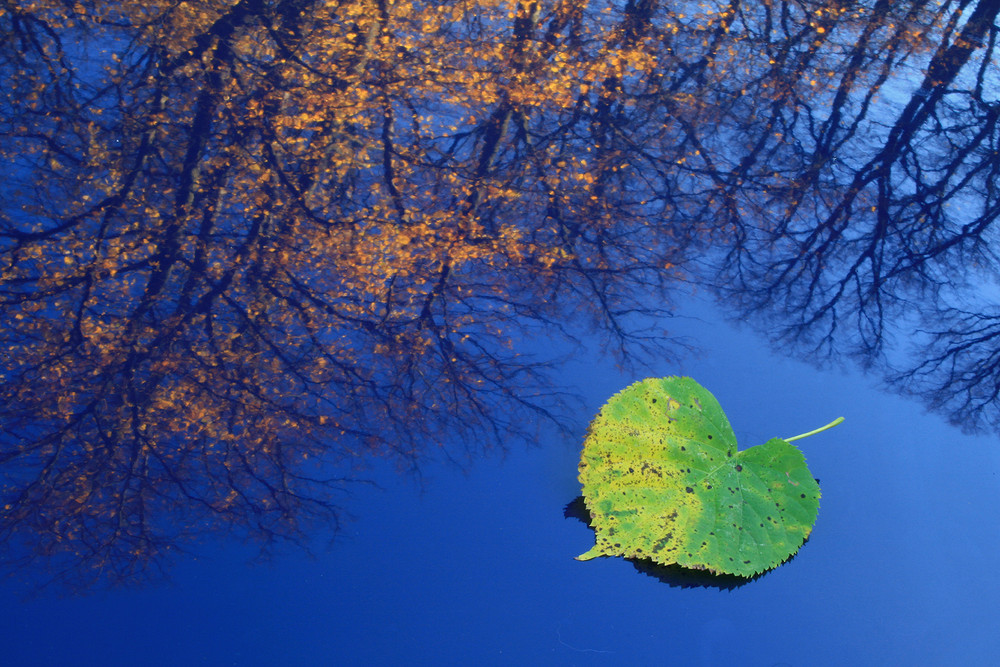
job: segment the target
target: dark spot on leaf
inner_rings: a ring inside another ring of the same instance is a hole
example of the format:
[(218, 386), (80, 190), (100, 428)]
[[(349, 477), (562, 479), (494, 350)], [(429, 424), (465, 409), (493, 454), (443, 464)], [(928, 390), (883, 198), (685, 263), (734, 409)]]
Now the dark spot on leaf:
[(685, 487), (686, 492), (689, 493), (693, 493), (694, 491), (694, 489), (692, 487), (688, 486), (689, 487)]
[(802, 498), (806, 498), (806, 494), (802, 493), (804, 494), (800, 494), (801, 499)]
[(707, 439), (711, 440), (712, 438), (713, 440), (713, 436), (711, 435), (707, 435)]
[(742, 467), (739, 463), (735, 467), (735, 469), (737, 472), (741, 472), (743, 468)]

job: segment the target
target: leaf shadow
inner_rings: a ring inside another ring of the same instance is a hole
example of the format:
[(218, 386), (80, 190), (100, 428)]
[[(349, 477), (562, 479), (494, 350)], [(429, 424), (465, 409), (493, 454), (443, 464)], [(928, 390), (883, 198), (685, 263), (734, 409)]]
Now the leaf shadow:
[[(733, 590), (760, 579), (794, 559), (796, 554), (792, 555), (776, 567), (750, 577), (721, 573), (717, 574), (706, 570), (693, 569), (674, 564), (662, 565), (647, 558), (624, 558), (640, 572), (655, 578), (670, 586), (684, 588), (715, 588), (721, 590)], [(564, 507), (564, 517), (578, 519), (593, 530), (591, 516), (585, 504), (582, 494)]]

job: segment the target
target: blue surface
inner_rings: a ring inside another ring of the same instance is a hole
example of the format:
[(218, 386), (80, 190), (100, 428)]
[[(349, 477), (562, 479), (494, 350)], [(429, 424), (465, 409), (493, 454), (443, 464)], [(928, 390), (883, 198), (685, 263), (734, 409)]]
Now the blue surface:
[(611, 394), (638, 378), (584, 354), (564, 378), (583, 392), (587, 407), (574, 440), (513, 447), (507, 456), (480, 460), (466, 474), (446, 464), (428, 464), (422, 483), (387, 472), (379, 476), (386, 490), (358, 489), (351, 508), (357, 517), (331, 549), (312, 558), (292, 550), (266, 564), (247, 564), (251, 553), (240, 547), (205, 547), (205, 557), (179, 565), (172, 584), (151, 589), (21, 601), (16, 582), (4, 582), (0, 597), (0, 665), (593, 665), (989, 665), (1000, 655), (1000, 525), (995, 518), (1000, 491), (1000, 444), (995, 437), (965, 436), (915, 404), (871, 389), (872, 381), (854, 373), (826, 372), (773, 355), (757, 335), (733, 329), (712, 316), (668, 322), (672, 332), (696, 337), (703, 354), (652, 370), (656, 375), (691, 374), (718, 397), (744, 447), (809, 430), (843, 414), (844, 425), (799, 442), (824, 492), (814, 535), (793, 561), (735, 591), (672, 588), (620, 559), (573, 560), (592, 545), (592, 532), (579, 521), (562, 517), (563, 507), (580, 493), (575, 469), (586, 421)]

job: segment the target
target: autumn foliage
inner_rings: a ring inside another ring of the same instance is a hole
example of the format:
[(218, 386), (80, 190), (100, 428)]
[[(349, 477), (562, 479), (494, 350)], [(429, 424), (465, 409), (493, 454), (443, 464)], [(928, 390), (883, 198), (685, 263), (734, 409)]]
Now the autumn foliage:
[(571, 1), (547, 8), (511, 3), (244, 2), (6, 3), (1, 13), (5, 90), (2, 152), (8, 162), (0, 243), (0, 304), (4, 315), (2, 399), (3, 535), (28, 541), (32, 551), (84, 563), (96, 576), (126, 580), (191, 532), (235, 523), (259, 538), (296, 537), (316, 519), (336, 520), (341, 475), (331, 463), (382, 453), (408, 461), (424, 447), (466, 437), (474, 451), (531, 429), (548, 408), (532, 364), (507, 345), (525, 318), (545, 323), (579, 309), (612, 326), (633, 302), (627, 288), (666, 274), (683, 246), (681, 235), (641, 223), (658, 217), (626, 175), (629, 166), (609, 134), (621, 80), (653, 65), (640, 37), (622, 29), (621, 19)]
[[(799, 129), (810, 108), (840, 100), (837, 113), (868, 122), (855, 103), (886, 80), (876, 55), (891, 49), (895, 67), (932, 50), (949, 14), (924, 3), (758, 2), (693, 3), (684, 12), (655, 0), (581, 1), (244, 0), (87, 2), (9, 0), (0, 4), (0, 150), (6, 169), (0, 188), (0, 536), (14, 554), (45, 554), (86, 579), (129, 580), (195, 533), (231, 526), (266, 543), (337, 522), (344, 483), (367, 457), (387, 456), (406, 464), (437, 445), (479, 451), (532, 431), (557, 401), (541, 365), (520, 353), (516, 340), (536, 324), (555, 334), (570, 317), (592, 323), (616, 349), (634, 339), (632, 314), (658, 312), (686, 261), (707, 248), (734, 248), (739, 276), (755, 243), (791, 238), (851, 181), (832, 177), (840, 167), (819, 157), (835, 151), (848, 120), (828, 117), (814, 150), (804, 151)], [(875, 205), (873, 177), (853, 196), (851, 208)]]

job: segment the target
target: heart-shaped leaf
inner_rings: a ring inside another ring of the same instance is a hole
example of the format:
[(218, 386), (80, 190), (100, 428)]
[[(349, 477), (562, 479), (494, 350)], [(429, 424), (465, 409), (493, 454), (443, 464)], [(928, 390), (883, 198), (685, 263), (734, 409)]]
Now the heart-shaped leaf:
[(691, 378), (669, 377), (639, 381), (613, 396), (590, 424), (579, 468), (579, 478), (596, 533), (596, 545), (577, 559), (586, 560), (599, 556), (619, 556), (749, 577), (774, 567), (796, 552), (810, 533), (818, 513), (820, 490), (799, 449), (779, 437), (739, 452), (733, 430), (715, 397)]

